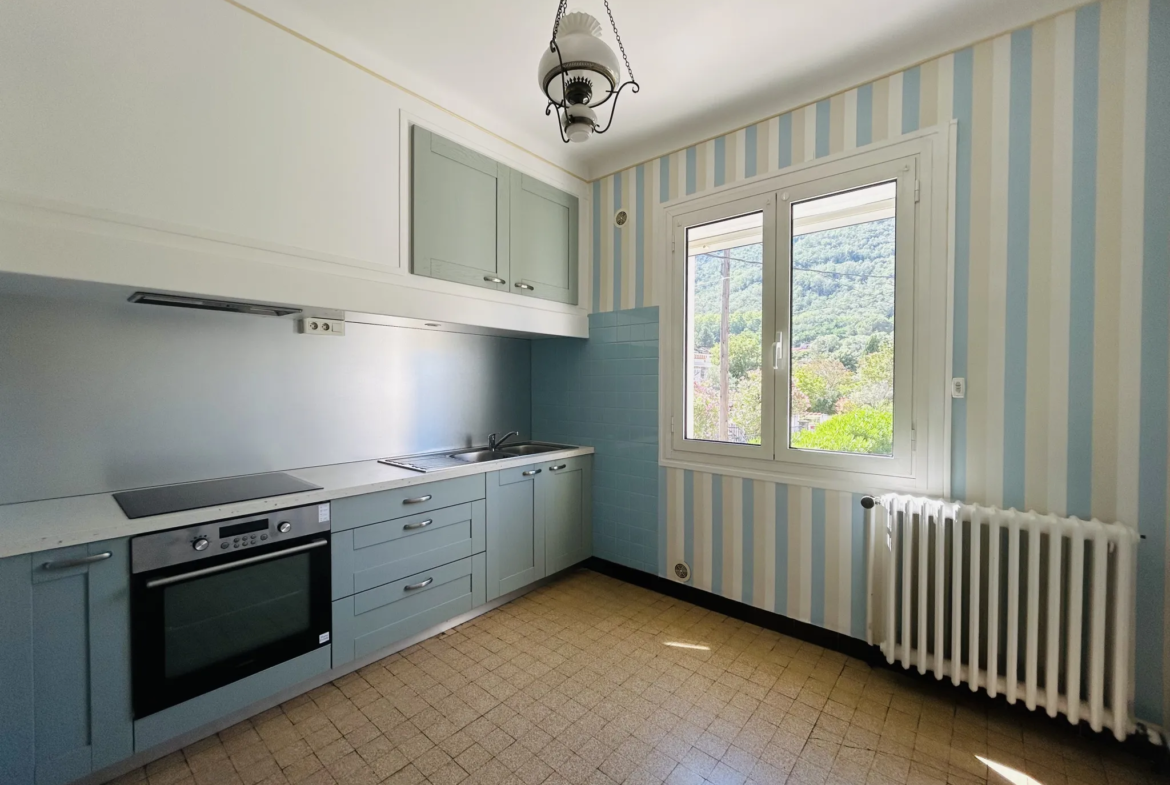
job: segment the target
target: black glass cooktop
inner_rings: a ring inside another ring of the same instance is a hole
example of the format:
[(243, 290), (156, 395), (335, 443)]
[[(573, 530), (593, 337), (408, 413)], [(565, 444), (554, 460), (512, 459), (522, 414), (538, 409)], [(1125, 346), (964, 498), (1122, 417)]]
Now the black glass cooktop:
[(312, 484), (286, 473), (269, 473), (125, 491), (112, 494), (128, 518), (132, 519), (313, 490), (319, 490), (320, 486)]

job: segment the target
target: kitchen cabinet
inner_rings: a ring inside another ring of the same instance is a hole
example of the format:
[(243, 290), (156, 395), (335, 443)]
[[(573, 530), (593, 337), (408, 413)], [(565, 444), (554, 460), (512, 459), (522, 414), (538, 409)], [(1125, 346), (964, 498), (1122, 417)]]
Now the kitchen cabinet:
[(487, 476), (487, 529), (486, 533), (487, 573), (487, 601), (491, 600), (527, 585), (545, 576), (544, 508), (537, 503), (536, 480), (540, 471), (534, 464), (490, 473)]
[(120, 539), (58, 549), (0, 560), (0, 625), (5, 643), (0, 649), (0, 666), (4, 675), (0, 707), (0, 783), (51, 785), (70, 782), (133, 754), (133, 725), (130, 678), (129, 539)]
[(578, 300), (579, 199), (418, 126), (412, 126), (412, 273), (576, 306)]
[(545, 528), (545, 548), (546, 574), (552, 574), (586, 559), (592, 554), (591, 497), (591, 461), (588, 455), (537, 465), (541, 471), (536, 480), (537, 505), (542, 509)]
[(485, 156), (441, 137), (420, 126), (413, 126), (412, 215), (412, 270), (416, 274), (503, 291), (508, 290), (509, 266), (509, 169)]
[(514, 170), (510, 172), (511, 187), (510, 191), (511, 237), (510, 271), (514, 290), (526, 296), (576, 305), (578, 300), (578, 198)]
[(580, 456), (575, 458), (552, 461), (491, 473), (487, 477), (487, 599), (492, 600), (588, 558), (592, 551), (591, 502), (591, 456)]

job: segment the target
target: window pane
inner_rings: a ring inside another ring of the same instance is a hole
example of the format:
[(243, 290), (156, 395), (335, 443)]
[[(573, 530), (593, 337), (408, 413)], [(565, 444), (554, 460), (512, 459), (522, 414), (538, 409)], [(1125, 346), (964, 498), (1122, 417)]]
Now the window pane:
[(687, 228), (687, 328), (686, 438), (742, 444), (761, 444), (762, 431), (761, 323), (763, 304), (763, 213), (757, 212)]
[(792, 262), (789, 445), (798, 449), (891, 456), (893, 449), (893, 360), (896, 182), (888, 182), (792, 204), (791, 210), (792, 234)]

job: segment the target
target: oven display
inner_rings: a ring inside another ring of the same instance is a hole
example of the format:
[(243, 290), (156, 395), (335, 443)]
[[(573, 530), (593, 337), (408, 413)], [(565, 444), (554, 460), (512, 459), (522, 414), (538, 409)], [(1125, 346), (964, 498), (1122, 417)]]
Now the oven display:
[(262, 531), (267, 531), (269, 527), (269, 519), (260, 519), (222, 527), (219, 530), (219, 538), (224, 539), (229, 538), (243, 534)]

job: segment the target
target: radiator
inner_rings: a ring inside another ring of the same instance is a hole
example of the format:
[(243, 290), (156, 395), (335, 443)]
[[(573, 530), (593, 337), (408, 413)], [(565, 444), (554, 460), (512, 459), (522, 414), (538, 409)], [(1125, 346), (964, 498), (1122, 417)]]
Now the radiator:
[(1134, 730), (1132, 711), (1137, 530), (1122, 524), (1022, 512), (895, 494), (877, 497), (867, 515), (867, 565), (868, 569), (867, 640), (880, 646), (887, 661), (998, 696), (1012, 703), (1022, 700), (1029, 709), (1043, 708), (1050, 717), (1062, 712), (1073, 725), (1085, 719), (1096, 732), (1108, 727), (1119, 740)]

